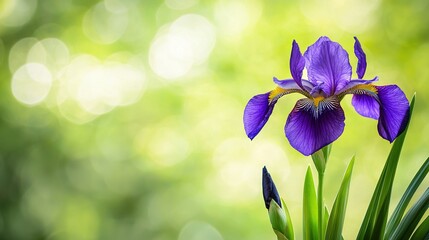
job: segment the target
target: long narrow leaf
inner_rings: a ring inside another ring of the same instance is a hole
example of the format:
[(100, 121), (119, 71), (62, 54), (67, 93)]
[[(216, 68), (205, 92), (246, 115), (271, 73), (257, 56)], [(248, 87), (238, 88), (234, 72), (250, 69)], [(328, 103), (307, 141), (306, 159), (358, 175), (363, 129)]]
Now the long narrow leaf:
[(327, 229), (327, 227), (329, 219), (329, 212), (326, 206), (325, 207), (324, 215), (323, 224), (323, 228), (326, 229)]
[(411, 199), (419, 186), (426, 176), (429, 170), (429, 157), (424, 163), (416, 174), (406, 190), (394, 211), (388, 223), (385, 236), (387, 240), (388, 239), (389, 239), (394, 231), (398, 225)]
[[(372, 239), (375, 230), (379, 233), (384, 231), (387, 220), (388, 212), (387, 210), (389, 206), (391, 191), (396, 170), (399, 158), (408, 128), (409, 124), (401, 135), (397, 137), (392, 147), (375, 190), (371, 199), (371, 201), (366, 213), (357, 238), (358, 240), (367, 239)], [(415, 100), (415, 95), (411, 102), (409, 116), (411, 118)]]
[(413, 234), (411, 238), (411, 240), (418, 240), (425, 239), (429, 239), (429, 216), (426, 217), (426, 218), (420, 225)]
[(335, 200), (331, 214), (329, 220), (326, 232), (325, 239), (334, 240), (340, 240), (342, 237), (342, 232), (347, 204), (351, 175), (353, 169), (354, 161), (354, 156), (349, 164), (345, 174), (341, 185)]
[(283, 207), (286, 217), (286, 222), (287, 222), (285, 231), (287, 239), (290, 240), (294, 240), (294, 234), (293, 225), (289, 211), (286, 204), (283, 199), (281, 199)]
[(414, 231), (424, 214), (427, 210), (429, 206), (429, 188), (427, 188), (420, 199), (412, 206), (401, 221), (392, 235), (390, 239), (395, 240), (409, 239), (411, 235)]
[(382, 206), (380, 207), (378, 216), (375, 219), (373, 230), (369, 239), (381, 239), (384, 235), (384, 228), (386, 224), (389, 209), (391, 190), (393, 188), (390, 188), (390, 192), (388, 194), (389, 197), (386, 197), (382, 202)]
[(318, 239), (318, 216), (317, 201), (315, 188), (311, 169), (309, 167), (306, 173), (304, 185), (303, 204), (304, 202), (303, 211), (303, 222), (304, 240), (313, 240)]

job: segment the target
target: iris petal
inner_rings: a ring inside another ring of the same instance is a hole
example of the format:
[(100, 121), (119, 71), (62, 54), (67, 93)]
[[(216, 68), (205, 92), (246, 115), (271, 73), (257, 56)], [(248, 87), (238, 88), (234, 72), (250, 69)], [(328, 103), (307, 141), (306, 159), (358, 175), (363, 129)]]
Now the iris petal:
[(379, 78), (377, 77), (373, 78), (375, 79), (369, 80), (360, 80), (362, 79), (356, 80), (352, 80), (347, 83), (339, 92), (341, 92), (338, 95), (348, 94), (346, 93), (351, 90), (355, 87), (359, 85), (366, 84), (370, 84), (374, 82), (378, 81)]
[[(275, 77), (274, 76), (273, 80), (275, 84), (281, 88), (286, 89), (297, 89), (297, 91), (300, 87), (294, 80), (290, 79), (288, 79), (280, 80)], [(314, 85), (310, 82), (308, 80), (302, 79), (301, 82), (301, 89), (303, 90), (302, 94), (305, 95), (309, 92), (314, 88)]]
[(404, 131), (409, 119), (409, 104), (407, 99), (405, 95), (401, 89), (396, 85), (388, 85), (384, 86), (376, 86), (380, 103), (380, 117), (378, 123), (378, 129), (380, 136), (387, 140), (391, 142)]
[(362, 84), (363, 85), (358, 85), (346, 92), (354, 94), (352, 101), (352, 103), (355, 109), (360, 115), (378, 120), (378, 131), (381, 137), (391, 142), (400, 134), (403, 132), (409, 119), (409, 103), (403, 91), (397, 85), (375, 86), (370, 84), (366, 85)]
[(361, 115), (365, 117), (376, 119), (376, 120), (379, 119), (380, 111), (379, 112), (380, 106), (377, 100), (373, 96), (362, 94), (355, 94), (352, 99), (352, 104), (357, 112)]
[(290, 68), (291, 74), (296, 83), (302, 88), (303, 88), (301, 81), (302, 77), (303, 70), (305, 65), (305, 60), (302, 55), (300, 51), (299, 47), (295, 40), (294, 39), (292, 46), (292, 48), (290, 60)]
[(343, 132), (345, 124), (344, 122), (345, 118), (344, 113), (337, 99), (333, 97), (316, 102), (307, 98), (299, 100), (290, 114), (285, 125), (285, 133), (291, 145), (298, 151), (307, 156), (312, 154), (318, 150), (336, 140)]
[(358, 76), (359, 79), (362, 79), (365, 73), (367, 65), (366, 58), (366, 54), (365, 54), (357, 37), (354, 37), (355, 41), (354, 48), (354, 52), (358, 60), (356, 72)]
[(270, 102), (269, 97), (271, 92), (267, 92), (269, 93), (261, 94), (257, 95), (250, 99), (245, 108), (244, 113), (243, 120), (245, 131), (248, 137), (252, 139), (259, 133), (268, 120), (272, 112), (274, 107), (277, 100)]
[[(324, 36), (322, 36), (313, 44), (307, 48), (306, 52), (304, 53), (305, 63), (306, 66), (308, 70), (308, 67), (311, 65), (312, 57), (317, 54), (316, 53), (319, 49), (322, 43), (325, 42), (329, 42), (331, 41), (328, 37)], [(317, 85), (318, 84), (317, 82), (313, 82), (313, 84)]]
[(323, 90), (327, 96), (331, 96), (338, 92), (350, 81), (352, 69), (351, 68), (348, 57), (348, 53), (338, 43), (330, 41), (323, 41), (305, 55), (309, 58), (307, 69), (309, 79), (313, 84), (323, 82)]
[(307, 93), (298, 86), (294, 80), (285, 80), (281, 82), (289, 88), (276, 87), (275, 89), (269, 92), (262, 94), (257, 95), (251, 98), (247, 104), (244, 111), (243, 120), (245, 131), (248, 137), (252, 139), (259, 133), (266, 123), (271, 115), (275, 105), (280, 97), (284, 96), (284, 95), (296, 92), (306, 95)]

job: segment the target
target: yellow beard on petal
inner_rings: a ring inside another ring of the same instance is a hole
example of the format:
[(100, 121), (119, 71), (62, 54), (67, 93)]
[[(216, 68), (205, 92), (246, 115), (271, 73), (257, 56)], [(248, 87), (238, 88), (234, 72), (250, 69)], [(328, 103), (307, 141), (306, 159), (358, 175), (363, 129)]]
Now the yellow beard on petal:
[(354, 87), (355, 88), (358, 90), (360, 89), (361, 90), (367, 90), (372, 92), (377, 93), (377, 90), (374, 85), (370, 84), (360, 84)]
[(314, 97), (313, 100), (315, 106), (318, 107), (319, 103), (323, 100), (326, 99), (322, 96), (316, 96), (318, 97)]
[(289, 90), (278, 87), (275, 88), (275, 89), (270, 92), (269, 96), (269, 100), (270, 102), (274, 99), (279, 97), (283, 95), (292, 92)]

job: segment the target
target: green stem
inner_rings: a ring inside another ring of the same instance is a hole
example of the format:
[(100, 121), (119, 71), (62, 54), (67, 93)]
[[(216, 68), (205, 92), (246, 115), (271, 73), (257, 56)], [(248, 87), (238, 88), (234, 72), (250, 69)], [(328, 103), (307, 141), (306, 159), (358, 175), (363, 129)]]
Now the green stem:
[(323, 185), (324, 173), (322, 172), (318, 172), (318, 195), (317, 193), (318, 201), (318, 219), (319, 239), (322, 240), (323, 240), (325, 235), (325, 231), (323, 222), (324, 220), (324, 211), (323, 192)]

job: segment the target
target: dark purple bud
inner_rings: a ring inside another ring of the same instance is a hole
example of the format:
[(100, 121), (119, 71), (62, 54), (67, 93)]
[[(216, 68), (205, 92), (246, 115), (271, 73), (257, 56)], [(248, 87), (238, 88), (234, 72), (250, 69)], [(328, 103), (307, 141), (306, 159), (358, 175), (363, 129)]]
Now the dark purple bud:
[(266, 208), (269, 209), (271, 200), (273, 199), (281, 208), (281, 203), (279, 195), (275, 185), (272, 179), (265, 166), (264, 165), (262, 179), (263, 196)]

